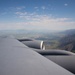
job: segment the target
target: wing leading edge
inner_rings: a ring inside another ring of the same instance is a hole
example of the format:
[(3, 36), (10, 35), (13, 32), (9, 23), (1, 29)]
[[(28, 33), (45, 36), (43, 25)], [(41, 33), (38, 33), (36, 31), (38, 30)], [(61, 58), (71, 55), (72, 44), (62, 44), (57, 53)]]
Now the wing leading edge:
[(26, 46), (22, 44), (22, 43), (15, 39), (10, 37), (3, 37), (5, 38), (0, 38), (0, 75), (75, 75), (73, 74), (67, 70), (56, 64), (50, 60), (49, 60), (36, 52), (32, 50)]

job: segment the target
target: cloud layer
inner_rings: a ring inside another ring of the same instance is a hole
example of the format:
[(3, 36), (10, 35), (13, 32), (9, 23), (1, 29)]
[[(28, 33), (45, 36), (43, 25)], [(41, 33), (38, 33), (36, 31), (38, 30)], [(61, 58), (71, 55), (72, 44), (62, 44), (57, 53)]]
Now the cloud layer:
[(75, 22), (71, 21), (71, 19), (69, 18), (53, 18), (51, 14), (49, 15), (40, 15), (34, 12), (35, 13), (21, 12), (17, 12), (15, 13), (16, 15), (19, 19), (23, 19), (25, 21), (21, 22), (17, 22), (13, 23), (2, 24), (0, 25), (0, 29), (5, 29), (3, 28), (8, 29), (22, 29), (35, 30), (60, 30), (73, 29), (75, 28)]
[[(20, 20), (24, 20), (22, 21), (17, 21), (19, 22), (16, 21), (12, 23), (11, 22), (7, 23), (0, 23), (0, 30), (1, 30), (5, 29), (3, 30), (10, 29), (14, 30), (18, 29), (22, 29), (35, 30), (59, 30), (74, 29), (75, 27), (75, 22), (71, 20), (73, 19), (72, 18), (60, 17), (62, 18), (56, 17), (55, 17), (51, 14), (39, 14), (35, 11), (33, 12), (29, 12), (25, 10), (27, 8), (25, 6), (21, 6), (21, 7), (12, 8), (16, 10), (12, 13), (15, 15), (16, 19)], [(40, 8), (43, 10), (48, 9), (44, 6), (43, 6), (41, 7)], [(41, 10), (39, 8), (40, 7), (35, 6), (37, 7), (34, 7), (35, 10)], [(7, 13), (6, 11), (4, 14), (3, 12), (3, 15)], [(66, 6), (69, 4), (64, 4)]]

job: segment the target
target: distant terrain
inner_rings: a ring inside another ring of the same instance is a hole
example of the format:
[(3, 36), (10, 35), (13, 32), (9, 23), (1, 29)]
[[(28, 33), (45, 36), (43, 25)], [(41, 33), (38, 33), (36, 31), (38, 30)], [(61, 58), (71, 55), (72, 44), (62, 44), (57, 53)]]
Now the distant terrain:
[(58, 32), (50, 34), (48, 33), (42, 37), (43, 36), (41, 36), (36, 39), (44, 40), (46, 47), (46, 49), (59, 49), (64, 50), (71, 51), (75, 52), (75, 29), (70, 29), (72, 30), (61, 31), (63, 32)]
[(17, 38), (28, 38), (40, 40), (43, 40), (45, 44), (47, 50), (48, 49), (58, 49), (71, 51), (75, 52), (75, 29), (71, 29), (69, 30), (58, 32), (53, 31), (55, 32), (51, 31), (53, 32), (48, 31), (44, 32), (45, 31), (37, 31), (31, 30), (33, 31), (23, 30), (15, 30), (13, 31), (11, 30), (7, 31), (9, 30), (1, 31), (0, 32), (0, 36), (7, 35), (13, 35)]
[(58, 41), (60, 42), (60, 43), (58, 47), (61, 49), (64, 49), (70, 51), (75, 51), (75, 30), (68, 30), (64, 32), (62, 32), (66, 35)]

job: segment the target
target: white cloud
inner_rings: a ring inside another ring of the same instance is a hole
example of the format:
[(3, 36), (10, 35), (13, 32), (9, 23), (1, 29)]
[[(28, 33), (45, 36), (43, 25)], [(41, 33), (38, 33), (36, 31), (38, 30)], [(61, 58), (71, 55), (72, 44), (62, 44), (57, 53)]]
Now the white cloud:
[(68, 4), (66, 3), (63, 5), (68, 6)]
[(39, 7), (35, 7), (33, 8), (37, 11), (39, 11)]
[(40, 7), (44, 10), (47, 8), (44, 6)]
[[(66, 18), (52, 18), (48, 16), (44, 15), (46, 16), (43, 15), (39, 16), (39, 14), (37, 18), (32, 18), (34, 19), (24, 22), (13, 23), (5, 24), (1, 24), (0, 29), (5, 29), (3, 28), (8, 29), (22, 29), (35, 30), (33, 29), (38, 30), (60, 30), (73, 29), (75, 28), (75, 22), (71, 22), (67, 21), (70, 19)], [(31, 17), (30, 16), (30, 18), (31, 18)]]
[(36, 21), (28, 22), (28, 25), (30, 25), (34, 27), (35, 28), (39, 29), (40, 27), (40, 29), (53, 30), (63, 30), (73, 28), (75, 28), (74, 24), (75, 26), (75, 22), (64, 22), (68, 19), (66, 18), (58, 18), (54, 19), (53, 17), (53, 19), (48, 17), (43, 17), (45, 16), (41, 17), (39, 21)]
[(41, 29), (48, 30), (60, 30), (73, 29), (75, 28), (75, 22), (73, 21), (71, 20), (73, 19), (67, 18), (63, 17), (65, 18), (53, 18), (51, 14), (51, 16), (47, 15), (40, 15), (34, 12), (35, 13), (21, 12), (17, 12), (15, 13), (18, 17), (18, 20), (20, 18), (21, 19), (22, 17), (23, 22), (20, 22), (16, 23), (18, 22), (10, 23), (0, 23), (0, 30), (3, 29), (24, 29), (33, 30), (31, 29), (35, 30), (33, 29), (38, 30), (43, 30)]
[(38, 9), (38, 7), (33, 7), (36, 9)]
[(17, 12), (14, 14), (21, 15), (27, 15), (27, 12)]
[(27, 8), (24, 6), (20, 6), (22, 7), (16, 7), (17, 10), (21, 10)]

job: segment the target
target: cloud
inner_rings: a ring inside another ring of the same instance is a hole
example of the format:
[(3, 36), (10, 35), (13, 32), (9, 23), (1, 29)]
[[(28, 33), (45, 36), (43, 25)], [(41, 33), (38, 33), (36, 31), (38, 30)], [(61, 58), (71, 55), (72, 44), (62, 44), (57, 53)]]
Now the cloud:
[(40, 7), (44, 10), (47, 8), (44, 6)]
[(22, 29), (35, 30), (33, 29), (38, 30), (60, 30), (73, 29), (75, 28), (75, 22), (71, 20), (73, 19), (69, 18), (65, 18), (67, 17), (61, 18), (55, 18), (51, 15), (47, 15), (49, 14), (45, 15), (41, 14), (41, 15), (35, 12), (31, 13), (27, 12), (23, 12), (19, 11), (14, 14), (18, 17), (16, 18), (22, 21), (10, 23), (0, 23), (0, 30), (5, 29), (12, 29), (10, 30), (14, 29), (12, 30), (17, 29)]
[(24, 12), (16, 12), (15, 14), (20, 18), (22, 18), (26, 20), (32, 20), (30, 21), (37, 19), (39, 18), (37, 17), (41, 16), (35, 13), (37, 12), (32, 13)]
[(37, 11), (39, 11), (39, 7), (35, 7), (33, 8)]
[(34, 9), (38, 9), (38, 7), (34, 7)]
[(19, 15), (24, 15), (22, 16), (27, 15), (27, 12), (17, 12), (14, 14)]
[(24, 6), (20, 6), (22, 7), (16, 7), (17, 10), (21, 10), (27, 8)]
[(66, 4), (65, 2), (64, 6), (68, 6), (67, 2)]
[[(3, 28), (8, 29), (22, 29), (35, 30), (60, 30), (73, 29), (75, 28), (75, 22), (70, 21), (69, 22), (70, 18), (53, 18), (46, 15), (34, 15), (32, 19), (31, 16), (27, 16), (29, 17), (25, 16), (29, 19), (29, 20), (24, 22), (20, 22), (5, 24), (1, 24), (0, 29), (5, 29)], [(30, 20), (30, 19), (31, 19), (32, 20)]]
[(64, 22), (69, 19), (65, 18), (58, 18), (54, 19), (56, 18), (51, 18), (44, 16), (42, 16), (39, 21), (36, 21), (28, 22), (27, 25), (31, 25), (35, 30), (35, 28), (40, 29), (53, 30), (63, 30), (73, 28), (75, 28), (75, 25), (74, 27), (75, 23), (75, 22)]

